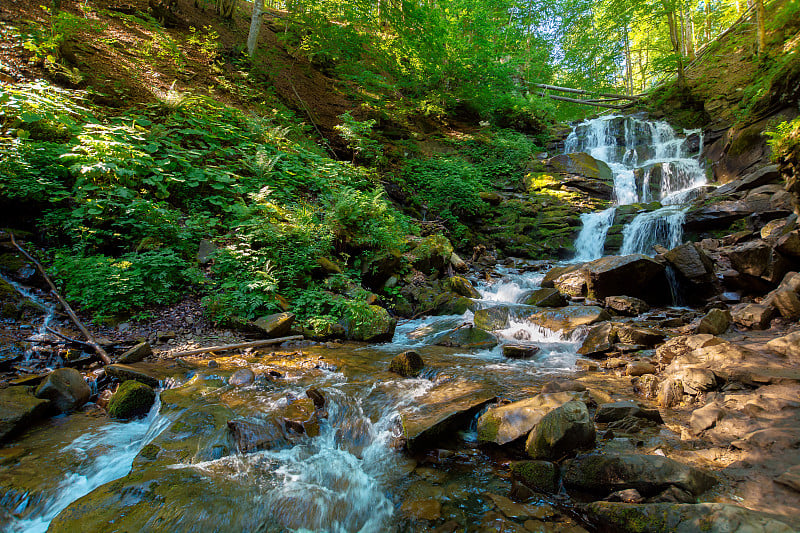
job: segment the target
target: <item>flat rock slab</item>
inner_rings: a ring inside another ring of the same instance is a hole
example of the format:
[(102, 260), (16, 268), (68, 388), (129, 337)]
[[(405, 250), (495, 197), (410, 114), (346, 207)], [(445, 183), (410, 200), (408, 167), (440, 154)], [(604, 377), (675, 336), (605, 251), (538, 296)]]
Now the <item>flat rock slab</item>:
[(105, 371), (108, 376), (118, 379), (120, 381), (135, 380), (155, 388), (160, 387), (159, 379), (151, 374), (146, 370), (135, 365), (115, 364), (105, 365)]
[(695, 533), (699, 532), (710, 533), (791, 533), (796, 531), (786, 524), (765, 514), (734, 505), (713, 503), (689, 504), (658, 503), (654, 504), (634, 504), (610, 502), (595, 502), (588, 505), (590, 517), (608, 527), (610, 531), (637, 533)]
[(45, 416), (50, 408), (50, 401), (46, 399), (39, 399), (34, 396), (32, 387), (18, 386), (12, 386), (0, 390), (0, 442), (17, 432), (27, 428), (35, 421)]
[(407, 449), (412, 452), (424, 449), (429, 446), (435, 445), (438, 440), (450, 437), (450, 432), (455, 429), (464, 425), (484, 406), (495, 399), (495, 395), (483, 389), (480, 384), (463, 381), (436, 386), (423, 396), (417, 399), (417, 409), (402, 414), (402, 423)]
[(527, 320), (550, 330), (555, 331), (559, 331), (570, 332), (581, 326), (588, 325), (607, 320), (611, 318), (607, 311), (599, 307), (593, 306), (572, 306), (568, 307), (553, 309), (536, 312), (527, 317)]
[(702, 470), (683, 464), (663, 456), (653, 455), (637, 455), (587, 454), (566, 462), (563, 479), (565, 487), (604, 496), (617, 491), (634, 488), (644, 496), (656, 494), (672, 486), (676, 486), (697, 496), (716, 484), (716, 479)]

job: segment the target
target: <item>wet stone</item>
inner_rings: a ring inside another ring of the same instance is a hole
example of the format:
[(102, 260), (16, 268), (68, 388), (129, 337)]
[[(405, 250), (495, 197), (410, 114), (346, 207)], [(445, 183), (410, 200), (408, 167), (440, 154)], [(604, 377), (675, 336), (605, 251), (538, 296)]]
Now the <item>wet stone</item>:
[(392, 359), (389, 366), (389, 371), (400, 375), (404, 377), (416, 377), (424, 367), (424, 361), (418, 353), (412, 350), (410, 350), (399, 354)]
[(511, 344), (507, 344), (502, 346), (503, 356), (512, 359), (528, 359), (532, 358), (540, 351), (540, 347), (535, 345)]
[(246, 386), (254, 383), (255, 379), (255, 375), (253, 371), (247, 368), (243, 368), (235, 371), (230, 377), (227, 383), (232, 386), (239, 387)]

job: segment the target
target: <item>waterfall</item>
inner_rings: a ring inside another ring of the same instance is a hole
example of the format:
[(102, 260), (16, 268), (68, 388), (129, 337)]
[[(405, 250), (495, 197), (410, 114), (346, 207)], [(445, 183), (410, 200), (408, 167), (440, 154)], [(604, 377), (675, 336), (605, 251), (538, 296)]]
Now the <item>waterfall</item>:
[[(697, 189), (706, 183), (705, 172), (697, 158), (702, 151), (703, 140), (699, 130), (687, 130), (679, 136), (668, 123), (660, 121), (648, 121), (633, 117), (609, 116), (585, 121), (575, 126), (565, 142), (565, 153), (584, 151), (609, 165), (613, 175), (613, 206), (659, 201), (665, 208), (640, 213), (623, 228), (623, 245), (620, 253), (653, 253), (653, 246), (657, 244), (670, 248), (680, 244), (685, 210), (682, 205), (691, 200)], [(575, 242), (576, 253), (575, 261), (588, 261), (601, 257), (607, 232), (615, 219), (614, 207), (603, 211), (582, 215), (583, 228)], [(695, 135), (699, 136), (699, 150), (695, 153), (687, 139)]]
[(575, 242), (576, 255), (574, 261), (579, 262), (589, 261), (598, 258), (602, 256), (606, 237), (608, 230), (612, 224), (616, 210), (614, 207), (602, 211), (591, 213), (585, 213), (581, 215), (583, 226), (579, 235)]

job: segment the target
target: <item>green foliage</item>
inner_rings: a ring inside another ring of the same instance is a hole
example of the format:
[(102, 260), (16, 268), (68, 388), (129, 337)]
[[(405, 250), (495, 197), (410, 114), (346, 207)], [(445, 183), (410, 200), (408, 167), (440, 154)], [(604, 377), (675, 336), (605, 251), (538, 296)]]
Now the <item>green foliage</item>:
[(800, 116), (791, 121), (785, 121), (776, 125), (771, 129), (764, 131), (764, 135), (768, 137), (768, 143), (771, 149), (771, 156), (774, 161), (783, 155), (789, 153), (797, 147), (800, 143)]
[(403, 246), (404, 236), (412, 230), (408, 219), (400, 214), (388, 204), (381, 189), (370, 191), (361, 191), (347, 187), (341, 187), (334, 196), (326, 220), (340, 246), (350, 249), (398, 249)]
[(347, 145), (353, 152), (353, 160), (359, 159), (368, 161), (373, 160), (379, 161), (382, 155), (383, 148), (380, 143), (371, 137), (373, 128), (376, 122), (375, 120), (358, 121), (354, 119), (350, 113), (346, 112), (338, 117), (342, 120), (342, 123), (335, 126), (334, 128), (347, 143)]
[(84, 256), (67, 249), (56, 252), (53, 264), (53, 274), (62, 280), (64, 292), (68, 300), (76, 302), (86, 311), (93, 313), (96, 320), (120, 316), (131, 316), (148, 306), (171, 304), (181, 297), (180, 293), (199, 281), (199, 273), (185, 260), (169, 249), (125, 254), (118, 258), (101, 255)]
[[(74, 15), (65, 11), (60, 11), (50, 17), (49, 24), (43, 28), (36, 25), (29, 26), (29, 33), (24, 39), (23, 44), (24, 48), (31, 52), (35, 60), (51, 65), (56, 63), (61, 59), (63, 46), (69, 41), (74, 39), (82, 32), (87, 30), (96, 33), (102, 31), (102, 25), (95, 21)], [(48, 12), (48, 8), (43, 8)]]

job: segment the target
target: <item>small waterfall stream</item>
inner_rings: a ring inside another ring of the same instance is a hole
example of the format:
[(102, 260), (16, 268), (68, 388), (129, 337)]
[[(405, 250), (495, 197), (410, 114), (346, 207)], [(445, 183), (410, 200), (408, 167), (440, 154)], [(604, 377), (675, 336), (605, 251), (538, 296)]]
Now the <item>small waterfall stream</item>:
[[(634, 117), (609, 116), (585, 121), (575, 126), (565, 142), (565, 153), (585, 152), (609, 165), (613, 176), (613, 206), (619, 206), (657, 201), (664, 207), (640, 213), (623, 228), (622, 255), (634, 253), (652, 254), (656, 244), (670, 248), (680, 244), (686, 203), (697, 188), (706, 184), (706, 175), (698, 159), (703, 147), (702, 133), (698, 130), (688, 130), (679, 136), (667, 122), (641, 120)], [(601, 211), (582, 215), (583, 227), (575, 243), (576, 253), (574, 261), (589, 261), (602, 256), (607, 233), (616, 218), (614, 207)]]

